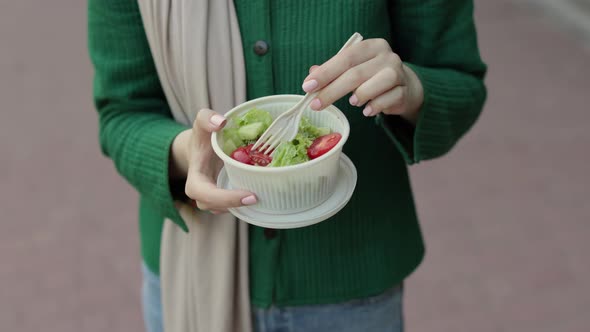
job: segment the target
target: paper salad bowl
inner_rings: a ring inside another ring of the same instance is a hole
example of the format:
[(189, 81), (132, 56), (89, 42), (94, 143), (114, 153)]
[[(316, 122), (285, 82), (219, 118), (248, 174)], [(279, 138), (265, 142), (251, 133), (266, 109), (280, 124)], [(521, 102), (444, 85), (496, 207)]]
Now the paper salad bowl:
[[(342, 137), (335, 147), (320, 157), (304, 163), (290, 166), (278, 167), (263, 167), (244, 164), (233, 159), (222, 151), (224, 139), (222, 132), (212, 134), (212, 146), (217, 156), (222, 159), (229, 182), (231, 188), (247, 190), (257, 195), (258, 203), (248, 208), (264, 213), (279, 214), (289, 214), (301, 212), (318, 206), (329, 198), (333, 192), (338, 175), (340, 158), (343, 146), (349, 137), (350, 127), (345, 115), (335, 106), (331, 106), (319, 112), (307, 108), (304, 112), (304, 116), (309, 118), (312, 124), (319, 127), (328, 127), (334, 132), (340, 133)], [(274, 119), (280, 114), (296, 104), (303, 96), (297, 95), (273, 95), (252, 100), (237, 106), (224, 115), (229, 120), (225, 127), (232, 126), (232, 118), (239, 116), (253, 108), (258, 108), (269, 112)]]

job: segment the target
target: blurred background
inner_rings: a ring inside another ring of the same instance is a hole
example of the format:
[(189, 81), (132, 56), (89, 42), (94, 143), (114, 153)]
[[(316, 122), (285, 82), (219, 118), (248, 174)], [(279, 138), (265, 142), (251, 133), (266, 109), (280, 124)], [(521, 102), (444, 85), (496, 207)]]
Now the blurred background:
[[(427, 247), (427, 256), (422, 266), (407, 282), (405, 308), (408, 332), (494, 331), (577, 332), (590, 331), (590, 201), (590, 97), (590, 0), (476, 0), (476, 14), (482, 54), (490, 69), (487, 81), (490, 97), (480, 120), (449, 156), (412, 167), (412, 178)], [(135, 192), (117, 175), (110, 161), (100, 155), (97, 139), (97, 118), (91, 102), (91, 68), (86, 51), (86, 5), (85, 1), (47, 0), (0, 1), (0, 198), (0, 331), (143, 331), (140, 307), (140, 265)]]

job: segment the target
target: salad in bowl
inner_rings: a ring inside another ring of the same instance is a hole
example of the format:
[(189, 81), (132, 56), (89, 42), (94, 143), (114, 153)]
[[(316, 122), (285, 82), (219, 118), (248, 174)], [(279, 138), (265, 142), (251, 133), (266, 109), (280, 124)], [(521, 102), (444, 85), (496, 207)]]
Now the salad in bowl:
[(318, 206), (325, 201), (333, 194), (338, 175), (342, 149), (348, 138), (350, 130), (349, 124), (344, 114), (333, 105), (319, 112), (306, 109), (299, 127), (299, 132), (294, 140), (282, 143), (268, 156), (252, 149), (252, 146), (270, 125), (274, 119), (297, 103), (304, 96), (296, 95), (276, 95), (255, 99), (237, 106), (225, 114), (228, 121), (223, 131), (213, 133), (211, 138), (213, 150), (223, 162), (226, 175), (229, 183), (228, 188), (247, 190), (257, 195), (258, 203), (247, 208), (263, 213), (272, 214), (289, 214), (301, 212)]
[(281, 143), (271, 155), (252, 149), (254, 144), (270, 125), (273, 119), (269, 112), (257, 108), (253, 108), (232, 122), (232, 126), (223, 130), (224, 141), (223, 148), (224, 152), (234, 159), (245, 164), (266, 167), (279, 167), (300, 164), (320, 157), (336, 146), (342, 137), (340, 133), (334, 132), (328, 127), (317, 127), (311, 124), (310, 118), (302, 117), (297, 135), (293, 140)]

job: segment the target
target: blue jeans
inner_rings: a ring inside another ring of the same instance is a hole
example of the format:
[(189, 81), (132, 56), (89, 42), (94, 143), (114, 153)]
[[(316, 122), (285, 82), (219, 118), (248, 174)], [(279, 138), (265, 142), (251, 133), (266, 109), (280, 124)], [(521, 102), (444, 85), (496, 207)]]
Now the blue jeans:
[[(273, 307), (266, 309), (253, 308), (252, 313), (254, 332), (363, 332), (367, 331), (374, 332), (403, 332), (402, 297), (402, 287), (395, 287), (380, 295), (363, 299), (359, 299), (337, 304), (301, 306), (279, 308)], [(147, 332), (163, 332), (162, 313), (159, 276), (155, 274), (144, 265), (142, 267), (143, 276), (142, 299), (144, 320)]]
[(161, 289), (159, 276), (153, 272), (142, 262), (142, 272), (143, 276), (142, 289), (142, 304), (144, 323), (147, 332), (163, 332), (162, 306), (161, 303)]
[(396, 287), (377, 296), (335, 304), (286, 307), (282, 308), (272, 307), (268, 309), (253, 309), (254, 332), (390, 332), (403, 332), (402, 303), (402, 287)]

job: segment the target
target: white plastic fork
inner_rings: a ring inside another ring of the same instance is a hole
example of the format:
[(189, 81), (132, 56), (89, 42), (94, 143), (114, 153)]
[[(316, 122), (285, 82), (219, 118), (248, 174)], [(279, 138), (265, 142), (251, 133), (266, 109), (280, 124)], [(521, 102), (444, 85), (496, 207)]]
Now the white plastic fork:
[[(254, 151), (260, 147), (259, 151), (267, 155), (273, 154), (274, 150), (280, 143), (293, 140), (297, 135), (300, 121), (304, 111), (321, 90), (310, 93), (308, 93), (296, 104), (291, 108), (276, 118), (268, 128), (255, 143), (252, 148)], [(339, 51), (339, 53), (346, 48), (363, 40), (363, 37), (358, 33), (354, 33)]]

